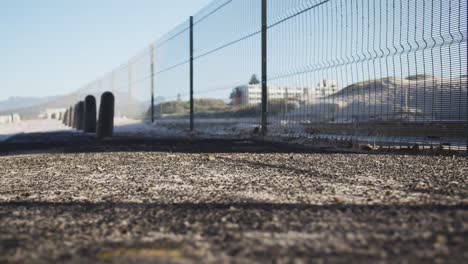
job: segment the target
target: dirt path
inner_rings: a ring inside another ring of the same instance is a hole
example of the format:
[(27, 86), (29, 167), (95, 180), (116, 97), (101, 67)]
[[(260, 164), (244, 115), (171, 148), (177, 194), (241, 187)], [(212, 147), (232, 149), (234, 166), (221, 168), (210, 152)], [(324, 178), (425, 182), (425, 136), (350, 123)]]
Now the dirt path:
[(301, 263), (324, 260), (340, 262), (373, 262), (381, 260), (388, 262), (467, 262), (468, 255), (468, 159), (461, 157), (304, 153), (285, 153), (274, 148), (230, 143), (180, 143), (152, 146), (146, 144), (111, 146), (85, 146), (75, 153), (62, 148), (58, 151), (38, 151), (34, 154), (17, 153), (0, 157), (0, 262), (14, 263), (33, 262), (81, 262), (141, 263), (158, 261), (173, 263), (196, 262), (258, 262)]

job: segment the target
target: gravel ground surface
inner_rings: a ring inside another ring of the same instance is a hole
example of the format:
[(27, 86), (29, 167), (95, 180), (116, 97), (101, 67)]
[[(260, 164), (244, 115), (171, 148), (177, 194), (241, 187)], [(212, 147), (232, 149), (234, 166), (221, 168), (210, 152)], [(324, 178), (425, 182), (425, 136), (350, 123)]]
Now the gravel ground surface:
[(453, 156), (423, 156), (396, 154), (376, 154), (302, 153), (248, 142), (153, 142), (141, 142), (112, 142), (16, 151), (0, 147), (0, 263), (39, 263), (43, 262), (92, 263), (184, 263), (189, 262), (208, 263), (231, 262), (237, 263), (266, 262), (289, 263), (328, 262), (422, 262), (467, 263), (468, 256), (468, 158)]

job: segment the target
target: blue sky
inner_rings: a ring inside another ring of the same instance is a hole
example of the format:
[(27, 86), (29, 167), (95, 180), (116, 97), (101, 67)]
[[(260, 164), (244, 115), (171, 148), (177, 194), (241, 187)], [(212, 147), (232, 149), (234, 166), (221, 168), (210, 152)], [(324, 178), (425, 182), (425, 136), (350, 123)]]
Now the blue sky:
[[(270, 84), (306, 87), (313, 87), (323, 79), (336, 80), (341, 87), (360, 81), (391, 76), (404, 77), (423, 73), (448, 77), (463, 75), (466, 65), (466, 35), (466, 19), (459, 19), (457, 14), (466, 13), (466, 1), (452, 0), (439, 0), (430, 5), (426, 1), (384, 0), (335, 0), (315, 7), (270, 28), (268, 32), (269, 41), (268, 74)], [(25, 95), (43, 96), (69, 93), (87, 85), (123, 64), (162, 35), (189, 18), (212, 0), (41, 0), (3, 0), (0, 9), (0, 100), (13, 95)], [(195, 22), (195, 96), (227, 99), (234, 86), (248, 82), (253, 72), (260, 76), (260, 33), (244, 39), (248, 35), (260, 29), (260, 1), (248, 0), (226, 1), (217, 1), (204, 13), (211, 13), (200, 23)], [(178, 94), (187, 95), (189, 90), (188, 66), (185, 64), (155, 76), (156, 96), (176, 99)], [(188, 31), (156, 49), (156, 71), (175, 65), (188, 59)], [(269, 24), (273, 23), (323, 0), (269, 0)], [(149, 79), (132, 86), (133, 94), (149, 101)], [(149, 73), (149, 59), (144, 57), (137, 65), (132, 65), (135, 80)], [(122, 71), (115, 77), (118, 86), (127, 91), (127, 71)], [(444, 45), (436, 45), (435, 41), (441, 42), (441, 36), (445, 36)], [(424, 40), (428, 47), (416, 50), (417, 45), (424, 47)], [(228, 42), (233, 44), (217, 50)], [(447, 36), (453, 36), (453, 42)]]
[(162, 35), (195, 13), (212, 0), (81, 0), (77, 1), (65, 0), (2, 0), (0, 4), (0, 101), (12, 96), (46, 96), (69, 93), (121, 64)]

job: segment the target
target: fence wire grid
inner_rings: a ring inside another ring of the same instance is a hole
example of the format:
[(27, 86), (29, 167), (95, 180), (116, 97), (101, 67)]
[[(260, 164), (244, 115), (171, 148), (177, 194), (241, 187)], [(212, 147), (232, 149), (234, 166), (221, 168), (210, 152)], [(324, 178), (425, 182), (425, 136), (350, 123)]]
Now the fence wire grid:
[[(260, 135), (259, 131), (265, 131), (268, 138), (276, 139), (321, 140), (338, 143), (361, 143), (379, 146), (431, 148), (438, 147), (454, 150), (466, 150), (468, 136), (467, 65), (467, 0), (216, 0), (169, 32), (126, 63), (76, 92), (69, 100), (89, 94), (98, 95), (104, 91), (113, 91), (116, 97), (118, 115), (154, 123), (154, 127), (168, 127), (172, 129), (191, 130), (190, 119), (195, 132), (211, 136), (239, 136)], [(262, 99), (262, 79), (266, 80), (267, 100)], [(266, 127), (262, 127), (262, 114), (265, 115)], [(262, 19), (268, 23), (262, 30)], [(262, 57), (262, 49), (266, 49), (266, 57)], [(267, 113), (261, 110), (266, 103)], [(266, 68), (266, 77), (261, 71)]]

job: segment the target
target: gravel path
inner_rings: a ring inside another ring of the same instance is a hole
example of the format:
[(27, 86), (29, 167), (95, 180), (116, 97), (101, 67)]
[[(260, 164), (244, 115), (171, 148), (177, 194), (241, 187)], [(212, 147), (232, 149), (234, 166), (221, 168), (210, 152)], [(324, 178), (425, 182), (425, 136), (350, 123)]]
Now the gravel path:
[(468, 158), (452, 156), (426, 156), (383, 154), (286, 153), (272, 147), (252, 146), (247, 143), (214, 143), (180, 142), (166, 145), (127, 145), (89, 146), (12, 154), (0, 156), (0, 263), (49, 262), (83, 263), (87, 262), (120, 263), (253, 262), (304, 263), (312, 261), (353, 262), (468, 262)]

